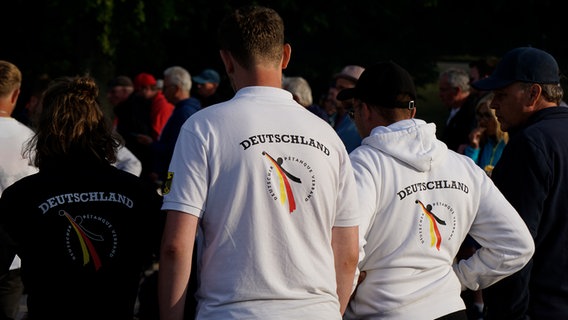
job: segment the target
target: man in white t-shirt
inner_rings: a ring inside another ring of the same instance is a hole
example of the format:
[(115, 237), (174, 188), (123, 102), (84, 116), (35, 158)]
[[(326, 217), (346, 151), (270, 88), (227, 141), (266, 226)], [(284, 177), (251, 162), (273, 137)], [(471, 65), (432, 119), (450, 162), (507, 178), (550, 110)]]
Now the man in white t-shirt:
[[(358, 188), (361, 217), (360, 230), (364, 245), (364, 256), (358, 266), (363, 276), (345, 313), (345, 319), (422, 319), (467, 320), (465, 305), (460, 296), (461, 289), (478, 290), (489, 286), (521, 269), (530, 259), (534, 251), (534, 243), (528, 229), (516, 211), (500, 192), (485, 172), (470, 159), (451, 150), (435, 136), (435, 125), (415, 118), (416, 89), (410, 74), (396, 63), (387, 61), (366, 68), (354, 88), (341, 91), (337, 99), (354, 99), (352, 115), (363, 140), (362, 145), (350, 153)], [(455, 263), (454, 259), (468, 232), (482, 247), (469, 258)]]
[[(25, 145), (34, 133), (31, 129), (11, 116), (19, 96), (22, 78), (20, 70), (10, 62), (0, 60), (0, 197), (6, 188), (23, 177), (36, 173), (38, 169), (30, 164), (30, 160), (24, 156), (23, 151)], [(0, 319), (13, 319), (17, 317), (21, 297), (23, 293), (23, 286), (20, 275), (21, 262), (19, 256), (14, 257), (6, 247), (5, 241), (1, 240), (2, 254), (6, 253), (10, 256), (2, 257), (9, 266), (9, 270), (6, 274), (3, 265), (0, 274)]]
[(235, 11), (223, 20), (219, 32), (220, 53), (228, 76), (236, 93), (232, 100), (210, 106), (196, 113), (186, 121), (179, 135), (166, 182), (163, 209), (168, 211), (160, 258), (159, 291), (161, 320), (182, 319), (187, 285), (190, 275), (192, 251), (198, 227), (197, 264), (197, 319), (340, 319), (351, 293), (358, 257), (358, 208), (355, 183), (348, 155), (341, 140), (329, 125), (294, 101), (291, 93), (282, 89), (282, 71), (289, 63), (291, 48), (284, 41), (284, 26), (281, 18), (274, 10), (263, 7), (245, 7)]

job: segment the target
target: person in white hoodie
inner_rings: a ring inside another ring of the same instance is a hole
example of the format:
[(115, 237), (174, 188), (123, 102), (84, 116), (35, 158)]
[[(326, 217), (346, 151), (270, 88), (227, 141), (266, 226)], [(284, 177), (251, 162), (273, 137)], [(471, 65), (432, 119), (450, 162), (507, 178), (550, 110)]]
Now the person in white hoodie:
[[(516, 211), (495, 186), (485, 172), (470, 159), (453, 151), (437, 138), (435, 125), (416, 118), (416, 89), (410, 74), (393, 61), (384, 61), (365, 69), (355, 88), (342, 90), (337, 97), (342, 100), (354, 99), (351, 114), (363, 139), (362, 145), (349, 153), (358, 187), (361, 222), (360, 231), (362, 250), (359, 266), (361, 273), (360, 280), (347, 308), (344, 319), (467, 319), (464, 302), (459, 295), (464, 289), (478, 290), (489, 286), (521, 269), (529, 260), (534, 251), (534, 243), (528, 229)], [(455, 256), (462, 242), (468, 233), (483, 246), (473, 256), (456, 264)]]

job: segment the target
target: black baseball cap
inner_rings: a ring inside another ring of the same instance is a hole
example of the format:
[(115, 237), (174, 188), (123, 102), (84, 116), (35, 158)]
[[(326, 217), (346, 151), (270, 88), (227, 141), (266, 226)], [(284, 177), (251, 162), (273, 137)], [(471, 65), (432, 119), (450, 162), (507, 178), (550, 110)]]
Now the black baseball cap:
[(542, 50), (531, 47), (519, 47), (510, 51), (505, 54), (497, 65), (493, 73), (488, 77), (472, 83), (473, 87), (479, 90), (493, 90), (503, 88), (515, 82), (519, 82), (545, 84), (558, 84), (560, 81), (560, 73), (558, 64), (552, 55)]
[[(414, 106), (414, 101), (416, 98), (416, 89), (412, 78), (406, 70), (392, 61), (382, 61), (365, 69), (357, 82), (355, 87), (342, 90), (337, 96), (337, 100), (345, 100), (353, 98), (357, 98), (365, 102), (387, 108), (410, 108)], [(400, 94), (406, 94), (410, 96), (412, 100), (412, 105), (408, 102), (401, 103), (397, 98)]]

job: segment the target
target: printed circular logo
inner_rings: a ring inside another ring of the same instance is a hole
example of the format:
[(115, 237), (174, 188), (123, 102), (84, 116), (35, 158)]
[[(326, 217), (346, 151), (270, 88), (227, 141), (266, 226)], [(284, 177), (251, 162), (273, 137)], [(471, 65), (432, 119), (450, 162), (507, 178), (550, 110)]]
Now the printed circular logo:
[(443, 241), (449, 241), (454, 237), (456, 226), (456, 220), (454, 208), (445, 203), (440, 202), (428, 203), (424, 203), (420, 200), (416, 200), (415, 203), (420, 207), (419, 226), (418, 230), (420, 242), (436, 248), (439, 251)]
[(114, 257), (117, 253), (118, 242), (117, 239), (117, 233), (112, 224), (107, 220), (101, 217), (89, 214), (78, 215), (74, 217), (64, 210), (60, 210), (59, 215), (65, 217), (69, 223), (65, 235), (67, 252), (73, 261), (80, 262), (83, 266), (92, 265), (95, 270), (100, 270), (102, 263), (102, 257)]
[(268, 162), (270, 166), (267, 173), (266, 180), (266, 185), (269, 196), (275, 201), (279, 202), (282, 206), (286, 206), (290, 214), (296, 210), (297, 203), (300, 201), (308, 202), (312, 197), (316, 187), (316, 179), (312, 167), (307, 162), (300, 158), (292, 156), (273, 156), (263, 151), (262, 154)]

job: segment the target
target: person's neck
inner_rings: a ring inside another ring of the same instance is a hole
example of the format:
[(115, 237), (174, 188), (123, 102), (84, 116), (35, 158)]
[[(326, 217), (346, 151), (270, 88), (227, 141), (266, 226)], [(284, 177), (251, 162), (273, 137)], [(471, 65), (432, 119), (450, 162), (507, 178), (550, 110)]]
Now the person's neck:
[(178, 96), (173, 98), (170, 102), (175, 105), (180, 102), (186, 100), (190, 98), (190, 95), (184, 95), (182, 96)]
[(460, 109), (466, 102), (469, 96), (470, 95), (463, 95), (465, 96), (460, 96), (454, 103), (452, 107), (452, 109)]
[(12, 112), (13, 112), (15, 107), (15, 103), (13, 101), (6, 97), (2, 97), (1, 99), (0, 97), (0, 117), (11, 117)]
[(241, 69), (239, 73), (234, 73), (234, 83), (237, 90), (245, 87), (254, 86), (266, 86), (271, 87), (282, 88), (282, 72), (273, 68), (264, 68), (258, 67), (252, 70), (247, 70)]

